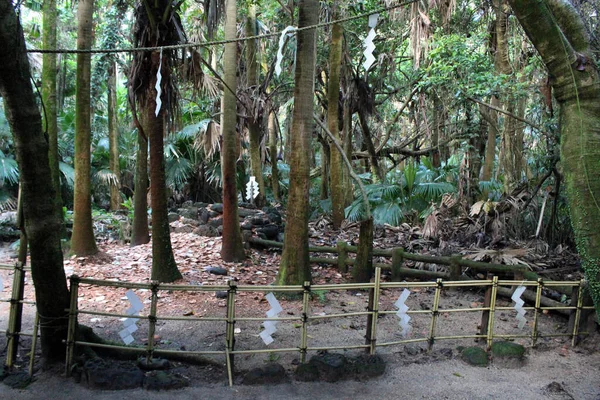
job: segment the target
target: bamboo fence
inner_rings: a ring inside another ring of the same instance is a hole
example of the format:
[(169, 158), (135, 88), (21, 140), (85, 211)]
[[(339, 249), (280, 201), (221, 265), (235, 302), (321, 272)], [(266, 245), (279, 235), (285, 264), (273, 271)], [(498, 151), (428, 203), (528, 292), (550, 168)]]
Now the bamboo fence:
[(5, 366), (8, 370), (12, 369), (16, 360), (21, 336), (28, 336), (32, 337), (32, 345), (30, 353), (29, 366), (29, 375), (33, 375), (33, 369), (35, 350), (37, 343), (39, 318), (36, 311), (34, 321), (33, 332), (22, 332), (21, 327), (23, 308), (23, 304), (36, 304), (33, 302), (24, 300), (24, 294), (25, 274), (31, 270), (25, 267), (22, 263), (18, 262), (12, 265), (0, 265), (0, 271), (3, 270), (13, 271), (12, 289), (10, 298), (0, 298), (0, 302), (10, 303), (10, 307), (8, 325), (6, 330), (0, 330), (0, 333), (4, 333), (7, 337), (7, 353), (5, 362)]
[[(302, 285), (280, 286), (266, 286), (238, 285), (230, 280), (227, 286), (189, 285), (179, 285), (152, 283), (133, 283), (98, 280), (71, 276), (71, 295), (67, 344), (66, 371), (71, 371), (76, 345), (126, 350), (140, 353), (150, 359), (157, 355), (167, 356), (174, 354), (197, 355), (224, 355), (228, 375), (229, 385), (233, 385), (234, 371), (234, 355), (239, 354), (253, 354), (283, 352), (299, 352), (302, 362), (306, 362), (306, 356), (309, 351), (352, 349), (363, 349), (370, 354), (375, 354), (377, 348), (417, 342), (426, 342), (430, 351), (436, 341), (442, 340), (475, 338), (486, 341), (488, 350), (495, 338), (530, 338), (534, 346), (540, 337), (572, 337), (574, 346), (579, 333), (579, 321), (582, 310), (594, 308), (584, 307), (581, 293), (585, 285), (585, 281), (574, 281), (548, 282), (541, 279), (534, 281), (499, 280), (497, 275), (486, 280), (464, 281), (445, 281), (439, 277), (435, 282), (381, 282), (381, 268), (376, 267), (374, 279), (369, 283), (331, 284), (316, 285), (306, 282)], [(428, 288), (433, 289), (433, 307), (425, 310), (409, 310), (406, 314), (421, 314), (430, 316), (429, 330), (426, 336), (386, 342), (377, 342), (378, 317), (387, 314), (394, 314), (398, 311), (380, 310), (380, 295), (383, 289), (411, 289)], [(202, 322), (207, 321), (223, 322), (225, 330), (225, 349), (221, 351), (210, 350), (196, 351), (169, 350), (156, 348), (154, 337), (157, 320)], [(76, 340), (76, 328), (80, 314), (126, 318), (147, 319), (149, 324), (147, 345), (141, 347), (94, 343)], [(79, 285), (92, 285), (132, 289), (145, 289), (151, 291), (150, 310), (148, 315), (135, 316), (105, 312), (80, 310), (78, 306)], [(257, 349), (235, 350), (235, 323), (242, 321), (300, 321), (300, 339), (297, 347), (271, 349), (267, 348)], [(160, 291), (213, 292), (227, 290), (226, 317), (179, 317), (158, 315), (158, 300)], [(534, 290), (535, 306), (523, 308), (533, 311), (533, 321), (530, 334), (499, 334), (494, 332), (495, 313), (502, 310), (514, 310), (513, 307), (501, 307), (496, 304), (500, 288), (526, 286)], [(236, 317), (235, 296), (241, 292), (255, 292), (296, 293), (302, 295), (302, 311), (300, 316), (267, 318), (245, 317)], [(367, 319), (365, 342), (360, 344), (337, 346), (310, 346), (308, 342), (310, 322), (343, 317), (363, 317)], [(324, 315), (311, 314), (310, 301), (311, 293), (336, 290), (369, 290), (368, 306), (365, 311)], [(436, 336), (436, 326), (440, 313), (480, 312), (482, 321), (478, 335), (454, 335)], [(440, 298), (443, 288), (485, 287), (487, 293), (482, 307), (457, 309), (440, 309)], [(571, 333), (542, 334), (538, 330), (539, 315), (547, 310), (575, 312), (575, 324)], [(577, 305), (543, 306), (541, 302), (543, 287), (570, 287), (578, 294)]]

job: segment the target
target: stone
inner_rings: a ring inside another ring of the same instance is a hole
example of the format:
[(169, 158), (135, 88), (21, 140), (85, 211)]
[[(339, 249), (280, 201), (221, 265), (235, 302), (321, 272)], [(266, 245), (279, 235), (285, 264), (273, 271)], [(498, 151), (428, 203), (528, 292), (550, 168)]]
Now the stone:
[(215, 203), (210, 206), (210, 209), (217, 213), (222, 214), (223, 212), (223, 204), (221, 203)]
[(249, 385), (270, 384), (276, 384), (285, 382), (287, 379), (285, 369), (280, 364), (274, 363), (270, 363), (262, 367), (255, 368), (249, 371), (244, 375), (243, 380), (243, 384)]
[(181, 217), (183, 218), (180, 218), (180, 222), (185, 225), (189, 225), (193, 227), (196, 227), (200, 225), (200, 222), (195, 219), (190, 219), (185, 217)]
[(336, 353), (326, 353), (311, 357), (309, 363), (315, 366), (319, 372), (320, 379), (329, 382), (335, 382), (343, 378), (346, 373), (347, 360), (344, 355)]
[(27, 372), (21, 371), (20, 372), (12, 373), (6, 375), (2, 382), (6, 385), (14, 389), (23, 389), (27, 387), (33, 380), (31, 376)]
[(179, 214), (175, 212), (169, 212), (168, 215), (168, 222), (170, 223), (178, 220), (179, 218)]
[(238, 207), (242, 208), (251, 209), (256, 209), (256, 206), (254, 204), (247, 202), (239, 202), (238, 205)]
[(489, 361), (487, 352), (481, 348), (476, 346), (467, 347), (462, 350), (461, 354), (463, 361), (471, 365), (476, 366), (485, 367), (488, 365)]
[(275, 224), (280, 225), (282, 222), (282, 218), (280, 214), (278, 213), (268, 213), (267, 216), (270, 221)]
[(279, 229), (278, 225), (270, 224), (256, 229), (256, 233), (264, 235), (268, 240), (276, 240), (279, 233)]
[(212, 226), (212, 227), (216, 228), (223, 225), (223, 219), (222, 217), (218, 217), (218, 218), (211, 219), (208, 223), (208, 225)]
[(180, 389), (189, 386), (190, 383), (188, 379), (180, 374), (160, 370), (158, 371), (151, 371), (146, 373), (143, 383), (143, 388), (147, 390), (155, 390), (153, 391)]
[(386, 364), (382, 358), (378, 355), (360, 355), (354, 359), (352, 363), (353, 367), (352, 369), (357, 379), (367, 379), (372, 378), (383, 375), (386, 368)]
[(241, 225), (240, 224), (241, 229), (246, 230), (251, 230), (253, 228), (253, 224), (249, 221), (248, 220), (244, 220)]
[(295, 371), (295, 378), (300, 381), (307, 382), (311, 382), (318, 381), (320, 377), (318, 369), (316, 365), (308, 363), (299, 364)]
[(143, 370), (147, 371), (156, 370), (166, 370), (170, 368), (170, 363), (167, 359), (153, 358), (148, 363), (147, 357), (139, 357), (137, 363), (138, 367)]
[(216, 294), (216, 298), (219, 299), (226, 299), (228, 295), (228, 292), (226, 291), (217, 291)]
[(523, 366), (525, 362), (525, 348), (519, 344), (507, 341), (500, 341), (496, 342), (493, 342), (491, 348), (492, 359), (495, 366), (507, 368), (518, 368)]
[(238, 211), (238, 213), (239, 217), (244, 218), (252, 216), (255, 216), (260, 213), (256, 210), (251, 210), (246, 208), (240, 208)]
[(218, 236), (218, 230), (213, 227), (209, 225), (200, 225), (200, 226), (194, 229), (193, 228), (193, 233), (199, 236), (211, 237), (215, 237)]
[(198, 217), (198, 208), (194, 207), (189, 207), (187, 208), (182, 208), (178, 210), (179, 215), (182, 217), (196, 220)]
[(193, 206), (199, 208), (204, 208), (208, 206), (208, 203), (202, 202), (197, 202), (193, 203)]
[(205, 224), (207, 223), (210, 217), (209, 212), (206, 208), (201, 208), (200, 210), (199, 208), (198, 216), (200, 223)]
[(267, 225), (269, 222), (269, 220), (261, 217), (254, 217), (250, 219), (250, 223), (255, 226), (260, 226)]
[(228, 272), (225, 268), (219, 267), (214, 267), (210, 266), (204, 268), (204, 271), (208, 272), (211, 274), (224, 276), (228, 274)]
[(144, 379), (144, 373), (139, 369), (130, 365), (126, 365), (121, 363), (109, 363), (100, 359), (88, 360), (84, 365), (83, 370), (87, 384), (91, 389), (108, 390), (122, 390), (138, 388), (142, 386)]
[(189, 225), (181, 225), (174, 227), (172, 230), (172, 232), (177, 233), (191, 233), (194, 231), (194, 227)]

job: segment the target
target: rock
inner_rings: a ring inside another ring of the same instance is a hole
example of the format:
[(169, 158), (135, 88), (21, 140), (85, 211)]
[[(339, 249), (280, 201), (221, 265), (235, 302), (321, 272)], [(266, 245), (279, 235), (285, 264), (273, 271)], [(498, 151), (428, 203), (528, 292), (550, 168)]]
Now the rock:
[(209, 225), (202, 225), (198, 227), (194, 229), (193, 228), (193, 233), (199, 236), (211, 237), (215, 237), (218, 236), (218, 230), (213, 227)]
[(260, 213), (256, 210), (252, 210), (245, 208), (240, 208), (238, 211), (238, 213), (239, 217), (244, 218), (251, 216), (255, 216)]
[(416, 346), (409, 345), (405, 345), (404, 348), (404, 352), (408, 355), (414, 356), (419, 354), (420, 353), (422, 349), (420, 347)]
[(357, 379), (367, 379), (383, 375), (386, 368), (386, 364), (383, 360), (379, 355), (360, 355), (353, 360), (353, 367), (352, 369), (354, 374)]
[(117, 363), (109, 363), (99, 359), (94, 359), (86, 362), (83, 367), (86, 380), (89, 387), (93, 389), (108, 390), (121, 390), (138, 388), (142, 386), (144, 379), (144, 374), (141, 370), (130, 365), (126, 365)]
[(146, 357), (139, 357), (137, 363), (138, 367), (143, 370), (147, 371), (158, 370), (166, 370), (170, 368), (170, 363), (167, 359), (153, 358), (149, 363)]
[(261, 217), (254, 217), (250, 219), (250, 223), (255, 226), (260, 226), (267, 225), (269, 222), (269, 220)]
[(200, 225), (199, 221), (198, 221), (195, 219), (191, 219), (184, 217), (180, 218), (180, 220), (182, 224), (193, 226), (191, 227), (196, 227)]
[(14, 389), (24, 389), (33, 381), (31, 376), (27, 372), (22, 371), (8, 374), (3, 380), (4, 384)]
[(199, 208), (198, 216), (199, 220), (202, 224), (206, 224), (208, 221), (210, 217), (209, 212), (206, 208), (201, 208), (200, 210)]
[(471, 365), (475, 366), (486, 367), (489, 361), (487, 352), (480, 347), (474, 346), (472, 347), (467, 347), (462, 350), (461, 354), (463, 361)]
[(222, 217), (218, 217), (218, 218), (211, 219), (208, 223), (208, 225), (212, 226), (212, 227), (216, 228), (223, 225), (223, 219)]
[(319, 373), (320, 379), (321, 379), (327, 382), (335, 382), (343, 378), (346, 372), (347, 361), (344, 355), (336, 353), (325, 353), (325, 354), (313, 356), (308, 363), (315, 366)]
[(215, 203), (210, 206), (210, 209), (217, 213), (222, 214), (223, 212), (223, 204), (219, 203)]
[(228, 295), (228, 292), (226, 291), (217, 291), (216, 294), (216, 298), (219, 299), (226, 299)]
[(246, 230), (251, 230), (253, 228), (253, 224), (249, 221), (248, 220), (244, 220), (242, 224), (240, 225), (241, 229)]
[(182, 203), (182, 207), (185, 208), (193, 206), (193, 202), (191, 200), (187, 200), (189, 201), (186, 201)]
[(242, 208), (251, 209), (256, 209), (256, 206), (254, 204), (246, 202), (239, 202), (238, 205), (238, 207)]
[(176, 373), (172, 373), (164, 371), (151, 371), (146, 373), (143, 383), (143, 388), (147, 390), (167, 390), (178, 389), (189, 386), (190, 383), (189, 380), (180, 374)]
[(507, 341), (499, 341), (497, 342), (493, 342), (491, 348), (491, 352), (494, 365), (507, 368), (516, 368), (524, 366), (525, 356), (525, 348), (521, 345)]
[(267, 240), (274, 240), (276, 239), (278, 234), (279, 234), (279, 227), (276, 225), (270, 224), (263, 227), (256, 229), (256, 233), (264, 235)]
[(227, 275), (228, 271), (225, 269), (221, 267), (216, 267), (208, 266), (210, 267), (205, 267), (203, 270), (210, 273), (215, 275), (219, 275), (223, 276)]
[(439, 358), (444, 359), (451, 359), (453, 356), (453, 350), (450, 348), (442, 348), (436, 351), (436, 355), (439, 355)]
[(193, 206), (196, 207), (200, 209), (200, 208), (204, 208), (208, 206), (208, 203), (200, 202), (197, 202), (193, 203)]
[(182, 208), (178, 210), (179, 215), (182, 217), (196, 220), (198, 217), (198, 208), (194, 207), (190, 207), (188, 208)]
[(285, 382), (287, 377), (286, 376), (285, 369), (280, 364), (274, 363), (270, 363), (262, 367), (255, 368), (247, 372), (244, 376), (243, 380), (243, 384), (249, 385), (266, 384), (277, 384)]
[(270, 221), (275, 224), (280, 225), (282, 222), (282, 218), (280, 214), (278, 213), (268, 213), (267, 216)]
[(180, 225), (173, 227), (172, 232), (177, 233), (191, 233), (194, 231), (194, 227), (189, 225)]
[(549, 397), (554, 398), (567, 400), (571, 400), (575, 398), (559, 383), (554, 381), (549, 384), (545, 386), (544, 391)]
[(250, 239), (253, 235), (252, 231), (250, 230), (242, 230), (242, 241), (246, 244), (250, 244), (248, 243)]
[(295, 374), (295, 378), (300, 381), (309, 382), (318, 381), (320, 377), (318, 369), (316, 365), (308, 363), (300, 364), (296, 369)]
[(169, 223), (176, 221), (179, 219), (179, 214), (175, 212), (169, 212), (168, 215), (168, 219)]

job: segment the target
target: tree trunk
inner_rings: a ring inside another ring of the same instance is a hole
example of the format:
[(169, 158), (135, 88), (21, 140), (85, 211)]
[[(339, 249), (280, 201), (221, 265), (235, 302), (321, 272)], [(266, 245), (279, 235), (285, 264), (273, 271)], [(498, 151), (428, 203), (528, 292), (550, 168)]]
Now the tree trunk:
[(32, 274), (36, 295), (36, 306), (40, 316), (42, 354), (44, 358), (50, 361), (64, 360), (64, 346), (63, 341), (66, 337), (67, 321), (65, 311), (69, 303), (69, 297), (64, 270), (60, 239), (61, 223), (55, 211), (55, 192), (49, 167), (48, 144), (42, 132), (41, 117), (31, 83), (30, 69), (22, 30), (10, 0), (0, 0), (0, 43), (3, 43), (3, 61), (0, 65), (0, 94), (4, 100), (6, 116), (12, 130), (20, 171), (21, 187), (26, 231), (29, 243)]
[[(152, 213), (152, 268), (151, 279), (161, 282), (172, 282), (182, 278), (174, 259), (170, 238), (170, 228), (168, 220), (168, 212), (166, 188), (164, 153), (164, 146), (163, 137), (165, 133), (163, 108), (156, 117), (155, 111), (156, 107), (156, 98), (155, 79), (160, 63), (160, 54), (156, 50), (152, 55), (152, 64), (151, 73), (153, 77), (147, 98), (147, 103), (144, 108), (143, 128), (149, 140), (150, 150), (150, 189)], [(163, 76), (168, 74), (167, 68), (163, 68)]]
[(564, 174), (570, 215), (578, 250), (590, 285), (590, 291), (598, 313), (600, 311), (600, 232), (597, 228), (600, 218), (600, 170), (596, 167), (600, 156), (600, 78), (589, 43), (582, 21), (570, 2), (563, 0), (509, 0), (514, 12), (553, 77), (553, 88), (556, 99), (560, 106), (561, 159)]
[(117, 97), (117, 88), (116, 83), (117, 67), (115, 62), (110, 64), (108, 74), (109, 74), (107, 86), (108, 86), (108, 110), (109, 156), (109, 166), (111, 171), (116, 177), (117, 181), (111, 184), (110, 191), (110, 209), (114, 211), (120, 209), (122, 201), (120, 191), (120, 177), (119, 148), (118, 143), (119, 139), (118, 122)]
[(134, 211), (131, 241), (131, 246), (149, 243), (150, 239), (148, 227), (148, 207), (147, 200), (148, 178), (148, 165), (147, 161), (148, 157), (148, 141), (138, 131), (138, 146), (136, 158), (136, 171), (135, 180), (134, 203)]
[[(308, 248), (309, 188), (310, 184), (309, 171), (311, 140), (314, 125), (313, 118), (314, 88), (316, 53), (316, 30), (306, 30), (297, 33), (297, 53), (295, 73), (294, 104), (292, 123), (289, 198), (288, 196), (287, 219), (285, 230), (284, 247), (277, 282), (281, 284), (300, 284), (311, 279)], [(317, 0), (298, 0), (299, 16), (298, 27), (313, 25), (318, 22), (319, 4)]]
[[(240, 228), (238, 209), (238, 195), (236, 179), (236, 161), (238, 157), (236, 142), (236, 130), (237, 112), (235, 91), (237, 86), (236, 70), (237, 64), (237, 44), (235, 42), (225, 44), (225, 52), (223, 61), (224, 67), (224, 80), (226, 84), (223, 95), (222, 108), (222, 124), (221, 128), (223, 143), (221, 152), (222, 158), (223, 202), (223, 227), (221, 256), (223, 260), (233, 262), (242, 261), (245, 257)], [(236, 20), (237, 9), (235, 0), (227, 0), (226, 5), (225, 40), (235, 40), (237, 28)]]
[[(42, 59), (43, 64), (42, 73), (42, 101), (44, 105), (45, 126), (48, 134), (49, 150), (49, 159), (52, 182), (55, 189), (55, 207), (58, 217), (62, 221), (63, 217), (59, 163), (58, 142), (57, 109), (57, 54), (43, 54)], [(57, 29), (56, 25), (57, 13), (55, 0), (45, 0), (43, 6), (43, 49), (56, 49), (57, 43)], [(61, 228), (61, 236), (65, 230)]]
[[(74, 218), (71, 245), (71, 251), (78, 256), (82, 256), (94, 254), (98, 251), (94, 236), (91, 211), (91, 186), (90, 182), (91, 164), (90, 148), (91, 144), (90, 80), (91, 76), (91, 54), (81, 53), (77, 55), (77, 66), (76, 79), (77, 83), (76, 94), (75, 148)], [(79, 0), (77, 13), (78, 17), (77, 49), (90, 49), (92, 44), (93, 10), (93, 0)]]
[(373, 272), (373, 265), (372, 261), (373, 255), (373, 246), (374, 224), (373, 218), (372, 217), (360, 222), (359, 243), (357, 252), (355, 265), (352, 269), (353, 282), (369, 282)]
[(273, 192), (274, 200), (281, 203), (279, 182), (278, 159), (277, 136), (277, 131), (275, 123), (275, 112), (270, 110), (268, 120), (269, 142), (269, 150), (271, 165), (271, 187)]
[[(344, 135), (343, 138), (343, 148), (347, 158), (351, 163), (353, 150), (352, 125), (352, 113), (350, 105), (350, 99), (346, 98), (344, 102), (343, 119), (343, 131)], [(344, 170), (343, 179), (345, 191), (344, 202), (344, 208), (348, 207), (354, 200), (354, 193), (351, 176), (348, 171)]]
[[(335, 23), (332, 27), (329, 60), (329, 78), (327, 92), (328, 97), (327, 122), (329, 131), (340, 141), (339, 112), (340, 74), (343, 43), (343, 26)], [(330, 184), (332, 207), (332, 221), (334, 229), (339, 229), (345, 216), (344, 186), (342, 162), (342, 157), (335, 146), (330, 146)], [(339, 6), (334, 3), (332, 4), (333, 10), (333, 19), (339, 18)]]
[[(249, 115), (247, 120), (249, 136), (251, 172), (259, 186), (259, 195), (254, 199), (254, 203), (261, 209), (265, 204), (265, 187), (262, 170), (262, 163), (260, 143), (261, 141), (261, 131), (260, 116), (255, 114), (254, 110), (249, 110)], [(250, 40), (246, 42), (246, 51), (247, 85), (249, 89), (258, 92), (258, 73), (259, 69), (258, 54), (256, 40)], [(253, 2), (248, 5), (248, 15), (246, 21), (246, 37), (257, 35), (256, 4)], [(258, 96), (252, 96), (255, 100)]]

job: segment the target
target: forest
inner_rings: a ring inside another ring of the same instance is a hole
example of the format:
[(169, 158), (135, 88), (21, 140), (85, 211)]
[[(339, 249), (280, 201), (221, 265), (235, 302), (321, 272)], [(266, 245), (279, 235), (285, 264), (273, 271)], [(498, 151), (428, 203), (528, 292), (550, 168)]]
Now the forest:
[(407, 1), (227, 0), (80, 0), (76, 2), (49, 0), (0, 1), (0, 161), (0, 208), (4, 211), (18, 210), (21, 249), (29, 249), (38, 310), (47, 321), (42, 326), (42, 353), (48, 360), (64, 358), (65, 322), (61, 318), (70, 300), (62, 258), (96, 255), (107, 230), (122, 243), (132, 247), (152, 242), (151, 281), (173, 282), (183, 278), (173, 255), (171, 231), (179, 224), (219, 208), (221, 219), (215, 234), (222, 237), (220, 256), (224, 262), (243, 262), (248, 229), (241, 225), (248, 208), (284, 218), (272, 228), (250, 226), (259, 237), (283, 242), (275, 284), (286, 285), (311, 281), (309, 242), (321, 237), (321, 244), (332, 245), (347, 231), (359, 249), (350, 277), (357, 282), (368, 282), (373, 273), (373, 244), (382, 232), (409, 232), (402, 246), (437, 255), (471, 254), (471, 258), (500, 264), (533, 266), (573, 278), (585, 275), (593, 304), (600, 309), (600, 167), (600, 79), (596, 62), (600, 49), (597, 0), (411, 0)]

